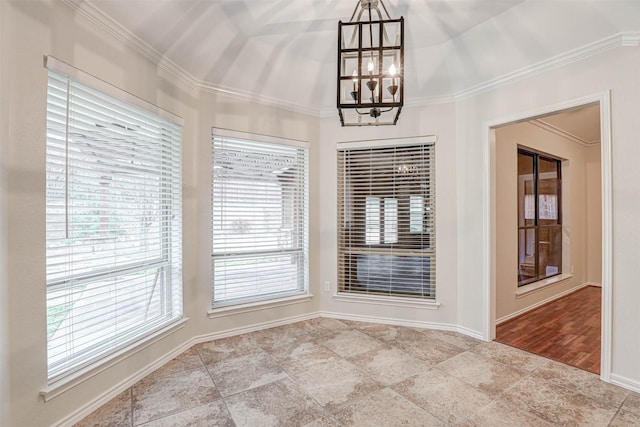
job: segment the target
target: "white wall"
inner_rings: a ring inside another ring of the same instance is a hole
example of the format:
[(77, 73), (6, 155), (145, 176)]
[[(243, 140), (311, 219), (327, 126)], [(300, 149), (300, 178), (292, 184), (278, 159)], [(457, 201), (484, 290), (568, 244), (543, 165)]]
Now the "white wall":
[[(495, 132), (495, 195), (494, 206), (496, 218), (496, 318), (501, 319), (530, 307), (589, 281), (587, 270), (591, 264), (601, 264), (601, 258), (596, 256), (596, 244), (601, 241), (601, 224), (598, 216), (588, 213), (588, 198), (598, 205), (590, 207), (600, 211), (600, 183), (589, 189), (588, 184), (600, 179), (599, 147), (587, 147), (527, 122), (497, 128)], [(518, 246), (517, 179), (517, 150), (519, 145), (563, 159), (562, 166), (563, 265), (563, 273), (574, 274), (571, 278), (532, 293), (517, 297), (517, 250)], [(592, 166), (593, 179), (588, 181), (588, 165)], [(595, 153), (594, 158), (587, 159), (588, 153)], [(591, 256), (587, 250), (593, 248)]]
[(526, 118), (530, 112), (611, 89), (613, 197), (613, 332), (612, 379), (640, 389), (640, 347), (640, 319), (636, 305), (640, 298), (640, 288), (637, 283), (640, 272), (637, 256), (640, 239), (640, 224), (637, 220), (640, 210), (640, 181), (636, 179), (640, 129), (637, 113), (640, 109), (640, 88), (637, 77), (640, 66), (640, 50), (632, 47), (621, 47), (520, 81), (456, 102), (458, 213), (458, 298), (459, 304), (458, 321), (462, 326), (490, 333), (489, 328), (486, 296), (481, 281), (490, 275), (488, 259), (491, 242), (485, 239), (491, 233), (485, 233), (490, 223), (483, 204), (483, 194), (485, 186), (485, 171), (489, 171), (489, 153), (484, 142), (490, 124), (506, 122), (515, 115)]
[[(8, 380), (11, 410), (9, 426), (39, 426), (50, 425), (107, 390), (186, 340), (193, 331), (187, 327), (77, 387), (44, 404), (39, 392), (47, 385), (47, 368), (45, 280), (45, 143), (47, 72), (43, 65), (43, 55), (50, 54), (81, 69), (177, 114), (191, 124), (194, 116), (193, 99), (188, 91), (173, 84), (151, 64), (91, 26), (58, 0), (2, 2), (5, 14), (2, 24), (6, 37), (2, 54), (5, 62), (10, 64), (2, 78), (10, 104), (8, 119), (8, 154), (5, 159), (8, 177), (8, 232), (1, 237), (8, 242), (8, 315), (11, 320), (8, 340), (3, 343), (9, 350), (10, 376)], [(185, 141), (193, 137), (192, 125), (185, 126)], [(193, 214), (185, 209), (185, 218), (189, 219)], [(184, 204), (189, 204), (187, 193)], [(187, 267), (190, 260), (185, 257)]]
[[(640, 274), (640, 264), (636, 259), (640, 237), (637, 159), (640, 155), (640, 121), (636, 118), (640, 105), (640, 88), (637, 78), (640, 67), (640, 51), (624, 47), (457, 103), (404, 109), (397, 127), (358, 129), (341, 128), (336, 117), (318, 119), (190, 89), (55, 0), (0, 1), (1, 44), (0, 103), (0, 295), (0, 319), (12, 319), (9, 327), (0, 325), (0, 374), (1, 426), (49, 426), (108, 392), (114, 392), (131, 377), (196, 337), (305, 315), (317, 311), (445, 326), (457, 325), (470, 333), (488, 333), (483, 286), (489, 245), (483, 233), (488, 221), (483, 204), (483, 175), (489, 163), (482, 143), (487, 123), (520, 112), (605, 90), (612, 89), (614, 186), (614, 297), (613, 370), (616, 376), (640, 387), (640, 320), (637, 309), (640, 292), (635, 280)], [(185, 315), (191, 319), (185, 327), (45, 404), (38, 393), (46, 384), (45, 235), (45, 152), (46, 74), (41, 57), (52, 55), (185, 118), (183, 158), (184, 284)], [(210, 305), (210, 126), (231, 128), (311, 141), (311, 200), (311, 289), (315, 296), (311, 302), (210, 320), (205, 314)], [(336, 285), (336, 141), (437, 134), (436, 154), (437, 254), (438, 310), (338, 302), (319, 285), (326, 280)]]
[[(194, 263), (184, 270), (185, 308), (189, 310), (191, 321), (198, 335), (216, 333), (299, 316), (317, 311), (317, 300), (272, 309), (268, 309), (241, 314), (229, 315), (223, 318), (210, 319), (205, 315), (211, 307), (211, 237), (212, 233), (211, 214), (211, 143), (212, 127), (216, 127), (294, 139), (311, 142), (310, 157), (314, 158), (318, 136), (318, 120), (296, 113), (239, 101), (227, 96), (201, 92), (196, 103), (198, 112), (196, 127), (197, 135), (185, 149), (184, 154), (189, 163), (184, 165), (185, 181), (185, 193), (191, 194), (195, 216), (190, 224), (185, 218), (185, 258), (193, 259)], [(318, 241), (317, 201), (314, 197), (318, 184), (317, 170), (311, 163), (310, 176), (310, 247)], [(314, 279), (318, 269), (317, 252), (312, 250), (310, 256), (310, 290), (313, 295), (321, 291)], [(195, 242), (190, 248), (186, 241)], [(187, 183), (187, 172), (190, 176)]]
[[(125, 386), (132, 377), (198, 337), (317, 312), (315, 301), (274, 309), (213, 319), (207, 317), (211, 299), (209, 266), (211, 253), (210, 188), (211, 127), (216, 126), (306, 140), (315, 145), (319, 120), (273, 108), (253, 105), (249, 102), (200, 92), (185, 85), (107, 34), (57, 0), (0, 1), (1, 54), (0, 139), (0, 293), (0, 387), (0, 426), (47, 426), (64, 419), (95, 399)], [(183, 143), (183, 264), (184, 314), (190, 319), (186, 326), (46, 403), (41, 398), (40, 391), (47, 386), (46, 347), (45, 259), (45, 139), (47, 72), (43, 65), (43, 55), (51, 55), (184, 118)], [(316, 199), (311, 198), (311, 223), (315, 225)], [(312, 169), (311, 189), (317, 188), (316, 172)], [(311, 270), (315, 277), (318, 267), (313, 254)], [(317, 228), (311, 228), (311, 240), (317, 240)]]
[[(321, 292), (320, 296), (320, 310), (344, 316), (354, 316), (362, 318), (380, 318), (400, 322), (413, 322), (417, 325), (430, 325), (434, 327), (451, 327), (456, 325), (456, 234), (455, 161), (456, 157), (454, 125), (454, 108), (452, 104), (441, 104), (428, 107), (403, 109), (397, 126), (363, 128), (341, 127), (337, 116), (322, 119), (320, 127), (321, 140), (313, 162), (321, 173), (321, 189), (318, 202), (319, 208), (320, 234), (319, 247), (321, 268), (315, 278), (316, 282), (330, 281), (332, 286), (331, 293)], [(390, 306), (338, 301), (332, 296), (336, 292), (337, 276), (337, 199), (336, 166), (337, 160), (336, 143), (347, 141), (417, 136), (436, 134), (436, 295), (441, 305), (437, 310), (402, 306)]]

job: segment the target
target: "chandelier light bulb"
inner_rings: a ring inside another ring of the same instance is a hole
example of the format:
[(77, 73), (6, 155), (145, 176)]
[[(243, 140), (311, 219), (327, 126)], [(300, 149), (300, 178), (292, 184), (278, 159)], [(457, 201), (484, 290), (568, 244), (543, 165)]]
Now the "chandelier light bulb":
[(390, 67), (389, 68), (389, 73), (393, 78), (396, 75), (397, 71), (395, 64), (392, 63)]
[(371, 73), (372, 75), (374, 68), (374, 64), (373, 59), (370, 58), (368, 62), (367, 68), (370, 75)]

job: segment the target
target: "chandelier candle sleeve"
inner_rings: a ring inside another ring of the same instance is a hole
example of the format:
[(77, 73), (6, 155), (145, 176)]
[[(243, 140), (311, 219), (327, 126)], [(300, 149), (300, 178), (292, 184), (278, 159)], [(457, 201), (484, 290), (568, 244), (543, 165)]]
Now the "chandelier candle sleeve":
[(358, 88), (357, 89), (358, 81), (358, 75), (357, 70), (354, 69), (353, 74), (352, 72), (353, 82), (353, 90), (351, 94), (352, 98), (355, 100), (357, 100), (357, 96)]

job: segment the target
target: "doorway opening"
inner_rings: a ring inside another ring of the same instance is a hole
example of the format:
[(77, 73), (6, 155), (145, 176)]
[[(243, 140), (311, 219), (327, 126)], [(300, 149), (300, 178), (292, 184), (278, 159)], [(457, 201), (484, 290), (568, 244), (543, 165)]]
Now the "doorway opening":
[(597, 96), (585, 98), (488, 124), (489, 175), (488, 180), (488, 239), (490, 245), (487, 284), (488, 327), (490, 338), (599, 374), (607, 382), (610, 374), (610, 287), (611, 225), (610, 221), (611, 195), (609, 93), (604, 93)]

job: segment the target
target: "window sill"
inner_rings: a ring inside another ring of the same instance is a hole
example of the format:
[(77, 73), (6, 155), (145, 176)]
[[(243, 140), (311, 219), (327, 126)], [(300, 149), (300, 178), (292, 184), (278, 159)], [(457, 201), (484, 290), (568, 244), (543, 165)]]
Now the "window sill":
[(561, 274), (556, 276), (536, 282), (528, 284), (517, 289), (515, 294), (516, 298), (520, 298), (532, 293), (539, 291), (546, 288), (566, 281), (572, 278), (574, 276), (571, 274)]
[(434, 310), (439, 309), (440, 303), (436, 300), (429, 300), (410, 298), (383, 296), (353, 295), (354, 294), (341, 293), (333, 295), (334, 301), (345, 302), (352, 302), (376, 305), (400, 307), (406, 308), (409, 307)]
[(251, 302), (235, 305), (214, 307), (208, 311), (208, 318), (213, 319), (228, 316), (228, 315), (239, 314), (251, 312), (283, 306), (311, 301), (313, 295), (309, 293), (304, 293), (280, 298)]
[(130, 356), (146, 348), (183, 327), (188, 322), (189, 318), (183, 317), (143, 339), (138, 343), (133, 344), (117, 352), (112, 354), (85, 368), (58, 380), (50, 384), (44, 389), (40, 393), (46, 403), (49, 401), (113, 366)]

